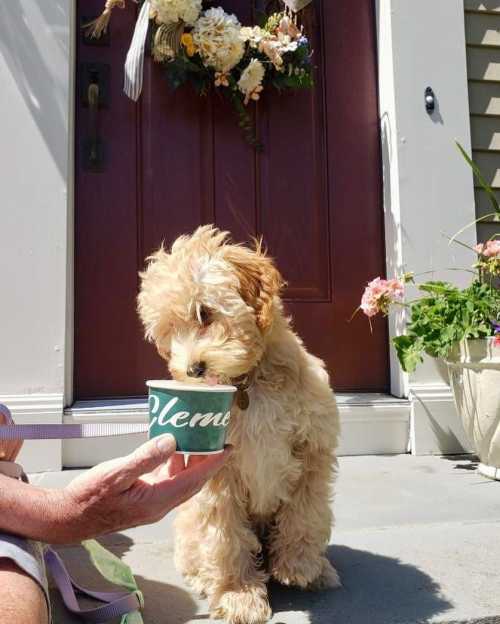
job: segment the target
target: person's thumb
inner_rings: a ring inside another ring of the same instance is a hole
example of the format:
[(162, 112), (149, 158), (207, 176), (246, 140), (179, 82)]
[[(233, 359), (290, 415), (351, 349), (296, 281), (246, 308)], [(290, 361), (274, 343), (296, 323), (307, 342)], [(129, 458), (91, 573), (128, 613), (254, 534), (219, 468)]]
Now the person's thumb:
[(167, 434), (150, 440), (139, 447), (129, 455), (113, 461), (112, 470), (108, 474), (112, 479), (115, 486), (122, 490), (128, 489), (139, 477), (152, 471), (163, 463), (166, 463), (170, 456), (174, 454), (176, 450), (176, 442), (174, 436)]

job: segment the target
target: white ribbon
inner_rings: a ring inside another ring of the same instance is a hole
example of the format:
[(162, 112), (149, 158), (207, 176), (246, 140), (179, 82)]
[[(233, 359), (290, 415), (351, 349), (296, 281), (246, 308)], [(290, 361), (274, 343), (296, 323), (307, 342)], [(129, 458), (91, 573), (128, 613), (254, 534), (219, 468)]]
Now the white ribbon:
[(286, 6), (287, 5), (293, 12), (298, 12), (304, 8), (312, 2), (312, 0), (283, 0)]
[(150, 6), (150, 0), (146, 0), (143, 5), (139, 14), (136, 24), (131, 44), (126, 57), (125, 66), (124, 93), (133, 100), (137, 101), (141, 93), (143, 84), (143, 73), (145, 46), (149, 24)]

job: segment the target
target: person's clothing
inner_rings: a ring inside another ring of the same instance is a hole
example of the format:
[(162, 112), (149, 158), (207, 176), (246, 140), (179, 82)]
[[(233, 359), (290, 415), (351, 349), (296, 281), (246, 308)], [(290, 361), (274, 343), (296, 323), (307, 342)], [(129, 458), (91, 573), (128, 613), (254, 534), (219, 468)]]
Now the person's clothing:
[[(38, 542), (0, 531), (0, 558), (6, 558), (11, 560), (40, 586), (43, 591), (46, 598), (49, 615), (49, 621), (51, 621), (51, 613), (47, 577), (44, 561), (44, 545)], [(12, 462), (0, 461), (0, 474), (19, 480), (28, 481), (21, 466)], [(4, 414), (9, 424), (13, 422), (10, 412), (6, 406), (0, 404), (0, 413)]]

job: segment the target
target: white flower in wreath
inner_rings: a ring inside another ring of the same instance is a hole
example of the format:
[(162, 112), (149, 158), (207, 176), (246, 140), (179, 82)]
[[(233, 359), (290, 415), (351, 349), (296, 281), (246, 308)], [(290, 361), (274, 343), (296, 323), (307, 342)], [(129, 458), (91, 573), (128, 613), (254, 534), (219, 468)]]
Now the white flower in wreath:
[(200, 15), (202, 7), (202, 0), (151, 0), (151, 17), (155, 18), (157, 22), (164, 24), (173, 24), (182, 21), (189, 26), (193, 26)]
[(261, 40), (258, 47), (260, 52), (264, 53), (278, 71), (283, 71), (283, 55), (287, 53), (296, 51), (298, 47), (298, 42), (291, 40), (289, 36), (278, 33), (278, 36), (270, 36)]
[(241, 25), (236, 16), (225, 13), (223, 9), (219, 7), (206, 10), (196, 23), (192, 33), (194, 42), (197, 47), (205, 65), (214, 69), (219, 72), (226, 73), (236, 66), (244, 55), (245, 46), (240, 34)]
[(258, 100), (263, 89), (262, 82), (265, 75), (265, 69), (262, 63), (257, 59), (252, 59), (249, 64), (242, 73), (238, 83), (238, 88), (245, 96), (245, 105), (247, 105), (250, 100)]
[(281, 46), (276, 37), (269, 37), (262, 40), (259, 45), (259, 51), (266, 55), (277, 70), (281, 71), (283, 66), (283, 60), (281, 52)]
[(297, 50), (299, 44), (297, 40), (293, 40), (289, 35), (284, 35), (278, 32), (278, 38), (280, 53), (284, 54), (288, 52), (293, 52)]
[(249, 43), (252, 48), (257, 48), (259, 44), (264, 38), (269, 37), (269, 33), (258, 26), (252, 27), (242, 27), (240, 32), (242, 40)]

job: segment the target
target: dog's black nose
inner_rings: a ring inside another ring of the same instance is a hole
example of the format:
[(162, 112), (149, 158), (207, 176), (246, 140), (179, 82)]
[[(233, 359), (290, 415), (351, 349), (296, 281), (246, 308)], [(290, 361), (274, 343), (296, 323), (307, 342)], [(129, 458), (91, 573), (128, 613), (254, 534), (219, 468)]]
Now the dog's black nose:
[(206, 366), (205, 362), (198, 362), (193, 364), (188, 368), (187, 372), (188, 376), (198, 378), (203, 376), (206, 371)]

